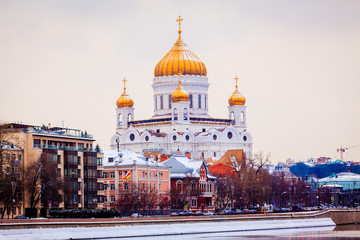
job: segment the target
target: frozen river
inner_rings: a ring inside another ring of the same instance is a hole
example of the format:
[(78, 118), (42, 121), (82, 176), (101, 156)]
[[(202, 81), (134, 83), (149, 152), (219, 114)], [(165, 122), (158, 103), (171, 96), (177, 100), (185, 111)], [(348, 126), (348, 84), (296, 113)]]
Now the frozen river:
[(9, 240), (20, 239), (18, 240), (61, 239), (172, 239), (234, 239), (280, 239), (285, 237), (287, 239), (321, 239), (330, 238), (360, 236), (360, 231), (336, 231), (335, 225), (330, 218), (320, 218), (318, 219), (274, 220), (258, 221), (210, 222), (212, 223), (185, 223), (181, 224), (129, 226), (103, 227), (93, 227), (87, 228), (83, 227), (75, 228), (52, 228), (22, 229), (0, 230), (0, 239)]

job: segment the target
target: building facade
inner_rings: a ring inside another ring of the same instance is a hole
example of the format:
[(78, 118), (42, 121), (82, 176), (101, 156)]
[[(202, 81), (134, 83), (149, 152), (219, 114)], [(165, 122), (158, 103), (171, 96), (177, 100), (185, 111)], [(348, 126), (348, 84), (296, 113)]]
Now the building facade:
[(216, 178), (210, 175), (206, 162), (202, 161), (191, 160), (184, 155), (175, 155), (175, 154), (167, 160), (163, 162), (163, 164), (170, 167), (171, 189), (171, 207), (174, 209), (183, 209), (195, 211), (202, 210), (200, 211), (209, 210), (216, 210), (213, 203), (214, 187), (214, 182)]
[[(56, 168), (56, 174), (64, 183), (64, 188), (59, 190), (63, 197), (61, 201), (53, 202), (50, 198), (46, 205), (38, 203), (37, 207), (39, 209), (43, 207), (62, 208), (97, 208), (99, 201), (98, 196), (97, 163), (102, 160), (103, 154), (99, 150), (94, 148), (93, 143), (95, 140), (92, 135), (80, 131), (82, 130), (65, 128), (45, 126), (38, 126), (12, 123), (8, 125), (9, 132), (23, 153), (22, 158), (22, 166), (25, 172), (35, 162), (40, 160), (41, 156), (45, 156), (47, 164), (50, 164)], [(25, 187), (24, 197), (22, 207), (25, 214), (25, 209), (29, 208), (30, 194)]]
[(154, 209), (165, 208), (169, 208), (170, 195), (169, 197), (170, 187), (170, 168), (161, 163), (156, 162), (128, 150), (113, 150), (109, 151), (105, 151), (103, 162), (99, 168), (100, 174), (100, 179), (99, 179), (101, 191), (99, 191), (100, 198), (103, 198), (103, 203), (101, 207), (109, 209), (125, 209), (123, 208), (133, 209), (140, 208), (145, 209), (150, 207)]
[(228, 149), (243, 149), (246, 155), (250, 157), (252, 152), (252, 136), (247, 130), (245, 97), (238, 91), (237, 76), (235, 90), (228, 100), (228, 116), (221, 118), (213, 118), (208, 114), (209, 104), (208, 88), (210, 84), (207, 75), (207, 70), (204, 63), (190, 50), (182, 39), (181, 20), (179, 17), (179, 37), (171, 49), (157, 64), (154, 71), (153, 88), (154, 114), (151, 119), (141, 120), (135, 120), (134, 100), (127, 93), (124, 79), (124, 92), (117, 101), (116, 116), (116, 133), (112, 136), (110, 145), (112, 150), (128, 149), (144, 156), (147, 152), (160, 152), (166, 155), (172, 155), (179, 147), (181, 151), (190, 153), (192, 159), (206, 159), (211, 158), (219, 159)]

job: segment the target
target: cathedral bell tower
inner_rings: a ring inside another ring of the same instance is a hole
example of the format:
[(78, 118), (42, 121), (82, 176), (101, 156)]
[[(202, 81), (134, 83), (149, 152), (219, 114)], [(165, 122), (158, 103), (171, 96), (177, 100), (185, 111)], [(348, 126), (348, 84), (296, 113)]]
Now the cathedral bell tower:
[(116, 129), (126, 129), (128, 126), (129, 121), (133, 121), (134, 119), (134, 107), (133, 109), (134, 102), (132, 98), (126, 93), (126, 81), (127, 81), (124, 77), (123, 83), (124, 81), (124, 91), (120, 97), (118, 99), (116, 103), (117, 106), (116, 111), (116, 125), (117, 125)]
[(181, 85), (181, 72), (178, 73), (179, 79), (179, 84), (176, 90), (171, 94), (172, 106), (171, 105), (172, 113), (172, 122), (176, 121), (180, 123), (190, 122), (189, 109), (190, 105), (189, 100), (189, 94), (185, 91)]
[(234, 127), (239, 128), (246, 128), (246, 105), (245, 107), (246, 100), (244, 96), (238, 91), (238, 79), (239, 79), (236, 75), (235, 79), (236, 83), (235, 87), (237, 88), (235, 90), (228, 100), (229, 105), (228, 107), (229, 113), (229, 117), (232, 121)]

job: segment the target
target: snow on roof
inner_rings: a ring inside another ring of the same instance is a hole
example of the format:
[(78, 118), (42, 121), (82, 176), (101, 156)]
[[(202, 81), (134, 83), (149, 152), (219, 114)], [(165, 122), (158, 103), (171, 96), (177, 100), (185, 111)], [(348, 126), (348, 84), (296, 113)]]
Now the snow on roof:
[(1, 149), (6, 150), (21, 150), (21, 148), (15, 145), (14, 144), (7, 141), (2, 140), (0, 145)]
[(167, 160), (162, 163), (165, 165), (171, 167), (170, 171), (172, 177), (184, 177), (187, 175), (185, 174), (190, 174), (194, 177), (200, 177), (200, 168), (201, 166), (204, 162), (201, 160), (191, 160), (184, 155), (174, 155)]
[(351, 182), (360, 181), (360, 174), (357, 174), (349, 172), (340, 172), (342, 173), (333, 174), (329, 176), (318, 180), (320, 182)]
[[(121, 151), (113, 150), (109, 150), (104, 152), (103, 166), (115, 166), (135, 165), (158, 166), (164, 166), (163, 163), (158, 163), (147, 158), (141, 155), (128, 150), (119, 150)], [(111, 159), (112, 157), (112, 161), (108, 161)]]

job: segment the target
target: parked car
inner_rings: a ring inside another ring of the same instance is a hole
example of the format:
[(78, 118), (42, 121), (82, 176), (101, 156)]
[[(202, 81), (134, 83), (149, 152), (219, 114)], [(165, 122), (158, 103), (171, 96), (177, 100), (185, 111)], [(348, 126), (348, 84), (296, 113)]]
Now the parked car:
[(143, 217), (143, 215), (139, 213), (133, 213), (131, 216), (131, 217), (136, 218)]
[(235, 214), (240, 214), (244, 213), (244, 211), (240, 209), (236, 209), (235, 212)]
[(249, 213), (257, 213), (257, 210), (255, 209), (251, 209), (250, 208)]
[(236, 213), (232, 210), (225, 210), (225, 213), (229, 215)]
[(24, 215), (20, 215), (15, 217), (13, 218), (15, 219), (27, 219)]
[(192, 211), (184, 210), (186, 211), (179, 212), (179, 216), (186, 216), (193, 215), (193, 212)]
[(250, 213), (250, 210), (246, 208), (242, 210), (244, 211), (243, 212), (247, 214), (248, 213)]
[(203, 214), (207, 216), (214, 215), (214, 212), (212, 211), (204, 211), (204, 213)]
[(226, 215), (226, 210), (219, 210), (217, 213), (217, 215)]
[(170, 216), (179, 216), (179, 213), (175, 212), (171, 212)]
[(201, 211), (197, 211), (193, 214), (196, 215), (203, 215), (205, 214)]

